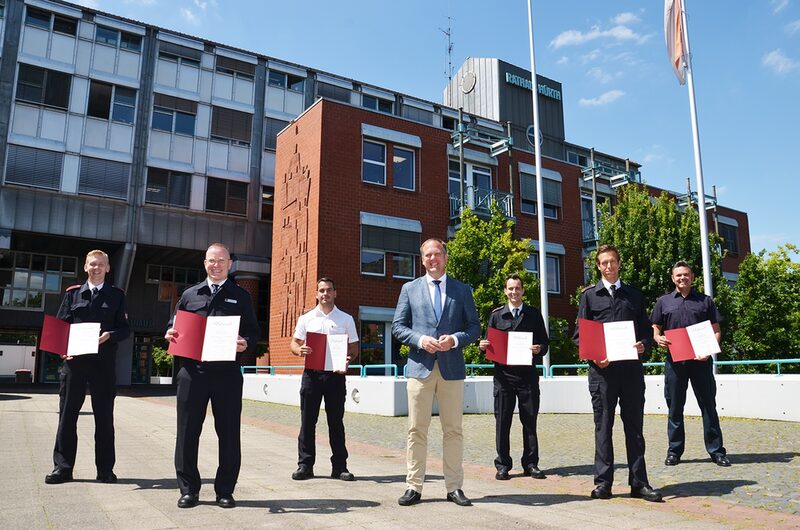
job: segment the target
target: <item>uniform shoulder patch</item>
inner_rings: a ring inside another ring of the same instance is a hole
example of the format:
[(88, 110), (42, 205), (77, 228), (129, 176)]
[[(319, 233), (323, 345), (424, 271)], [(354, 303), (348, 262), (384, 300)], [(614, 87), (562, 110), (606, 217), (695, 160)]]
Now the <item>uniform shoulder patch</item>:
[(584, 287), (581, 290), (582, 293), (587, 291), (593, 287), (593, 285), (588, 285)]
[(115, 290), (120, 291), (122, 294), (126, 294), (126, 291), (123, 289), (114, 285), (115, 286), (112, 286)]
[(501, 306), (492, 310), (491, 313), (494, 313), (500, 311), (506, 307), (504, 304), (503, 306)]
[(65, 292), (69, 292), (76, 289), (80, 288), (83, 285), (81, 284), (77, 284), (69, 286), (65, 290)]

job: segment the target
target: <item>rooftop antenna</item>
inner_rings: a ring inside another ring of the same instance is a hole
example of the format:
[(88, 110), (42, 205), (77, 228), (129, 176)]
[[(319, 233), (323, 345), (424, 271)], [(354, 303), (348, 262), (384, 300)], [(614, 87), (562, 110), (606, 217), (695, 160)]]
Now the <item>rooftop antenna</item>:
[(448, 23), (447, 30), (440, 27), (439, 29), (447, 38), (447, 65), (445, 75), (448, 80), (448, 94), (450, 101), (447, 102), (448, 105), (453, 105), (452, 96), (452, 90), (451, 83), (453, 75), (452, 56), (453, 48), (454, 44), (451, 40), (452, 32), (451, 24), (454, 19), (447, 15)]

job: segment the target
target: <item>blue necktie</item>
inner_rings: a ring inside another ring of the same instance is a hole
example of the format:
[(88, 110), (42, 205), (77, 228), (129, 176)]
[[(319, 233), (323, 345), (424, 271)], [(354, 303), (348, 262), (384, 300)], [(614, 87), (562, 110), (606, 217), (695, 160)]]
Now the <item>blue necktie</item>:
[(433, 280), (432, 282), (434, 285), (434, 304), (433, 302), (434, 309), (434, 313), (438, 323), (440, 319), (442, 314), (442, 300), (440, 286), (441, 280)]
[(513, 311), (513, 317), (515, 321), (519, 318), (519, 308), (514, 308)]

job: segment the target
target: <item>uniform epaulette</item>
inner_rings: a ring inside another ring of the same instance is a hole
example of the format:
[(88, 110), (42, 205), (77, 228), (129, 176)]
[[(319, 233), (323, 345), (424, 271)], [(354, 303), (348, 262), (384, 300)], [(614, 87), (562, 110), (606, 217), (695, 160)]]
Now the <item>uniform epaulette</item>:
[(126, 294), (126, 291), (123, 289), (114, 285), (112, 285), (113, 288), (119, 291), (123, 294)]
[(501, 306), (492, 310), (491, 313), (494, 313), (500, 311), (506, 307), (504, 304), (503, 306)]
[(65, 291), (66, 292), (72, 291), (72, 290), (80, 288), (83, 285), (81, 284), (75, 284), (77, 285), (72, 285), (66, 288)]
[(583, 287), (581, 290), (582, 293), (585, 292), (593, 287), (593, 285), (590, 285)]

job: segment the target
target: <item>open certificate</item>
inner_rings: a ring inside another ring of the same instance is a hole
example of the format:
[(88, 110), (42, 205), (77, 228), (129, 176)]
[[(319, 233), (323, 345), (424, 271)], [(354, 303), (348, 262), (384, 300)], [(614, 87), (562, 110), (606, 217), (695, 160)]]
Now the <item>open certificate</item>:
[(489, 327), (487, 331), (487, 338), (491, 344), (486, 351), (486, 355), (487, 359), (506, 365), (521, 365), (532, 366), (532, 353), (530, 348), (533, 343), (533, 332), (506, 332), (495, 328)]
[(713, 328), (710, 321), (705, 321), (683, 328), (679, 328), (665, 331), (666, 338), (670, 341), (669, 349), (673, 361), (679, 361), (699, 359), (703, 359), (713, 354), (720, 353), (720, 348), (715, 336)]
[(578, 319), (579, 335), (579, 358), (598, 361), (607, 359), (611, 362), (626, 360), (638, 360), (639, 356), (635, 345), (637, 341), (633, 321), (623, 321), (604, 323), (597, 322), (585, 319)]
[(40, 349), (57, 354), (61, 356), (65, 355), (71, 357), (90, 354), (97, 354), (99, 347), (100, 323), (90, 322), (72, 324), (45, 314), (40, 345)]
[(172, 355), (190, 358), (200, 362), (235, 361), (239, 330), (240, 316), (213, 316), (207, 317), (178, 309), (173, 327), (178, 333), (177, 337), (169, 344), (168, 351)]
[(347, 334), (332, 334), (328, 335), (320, 333), (311, 332), (307, 332), (305, 342), (312, 350), (311, 354), (305, 356), (305, 368), (308, 369), (324, 371), (345, 371), (347, 368), (347, 356), (349, 344)]

